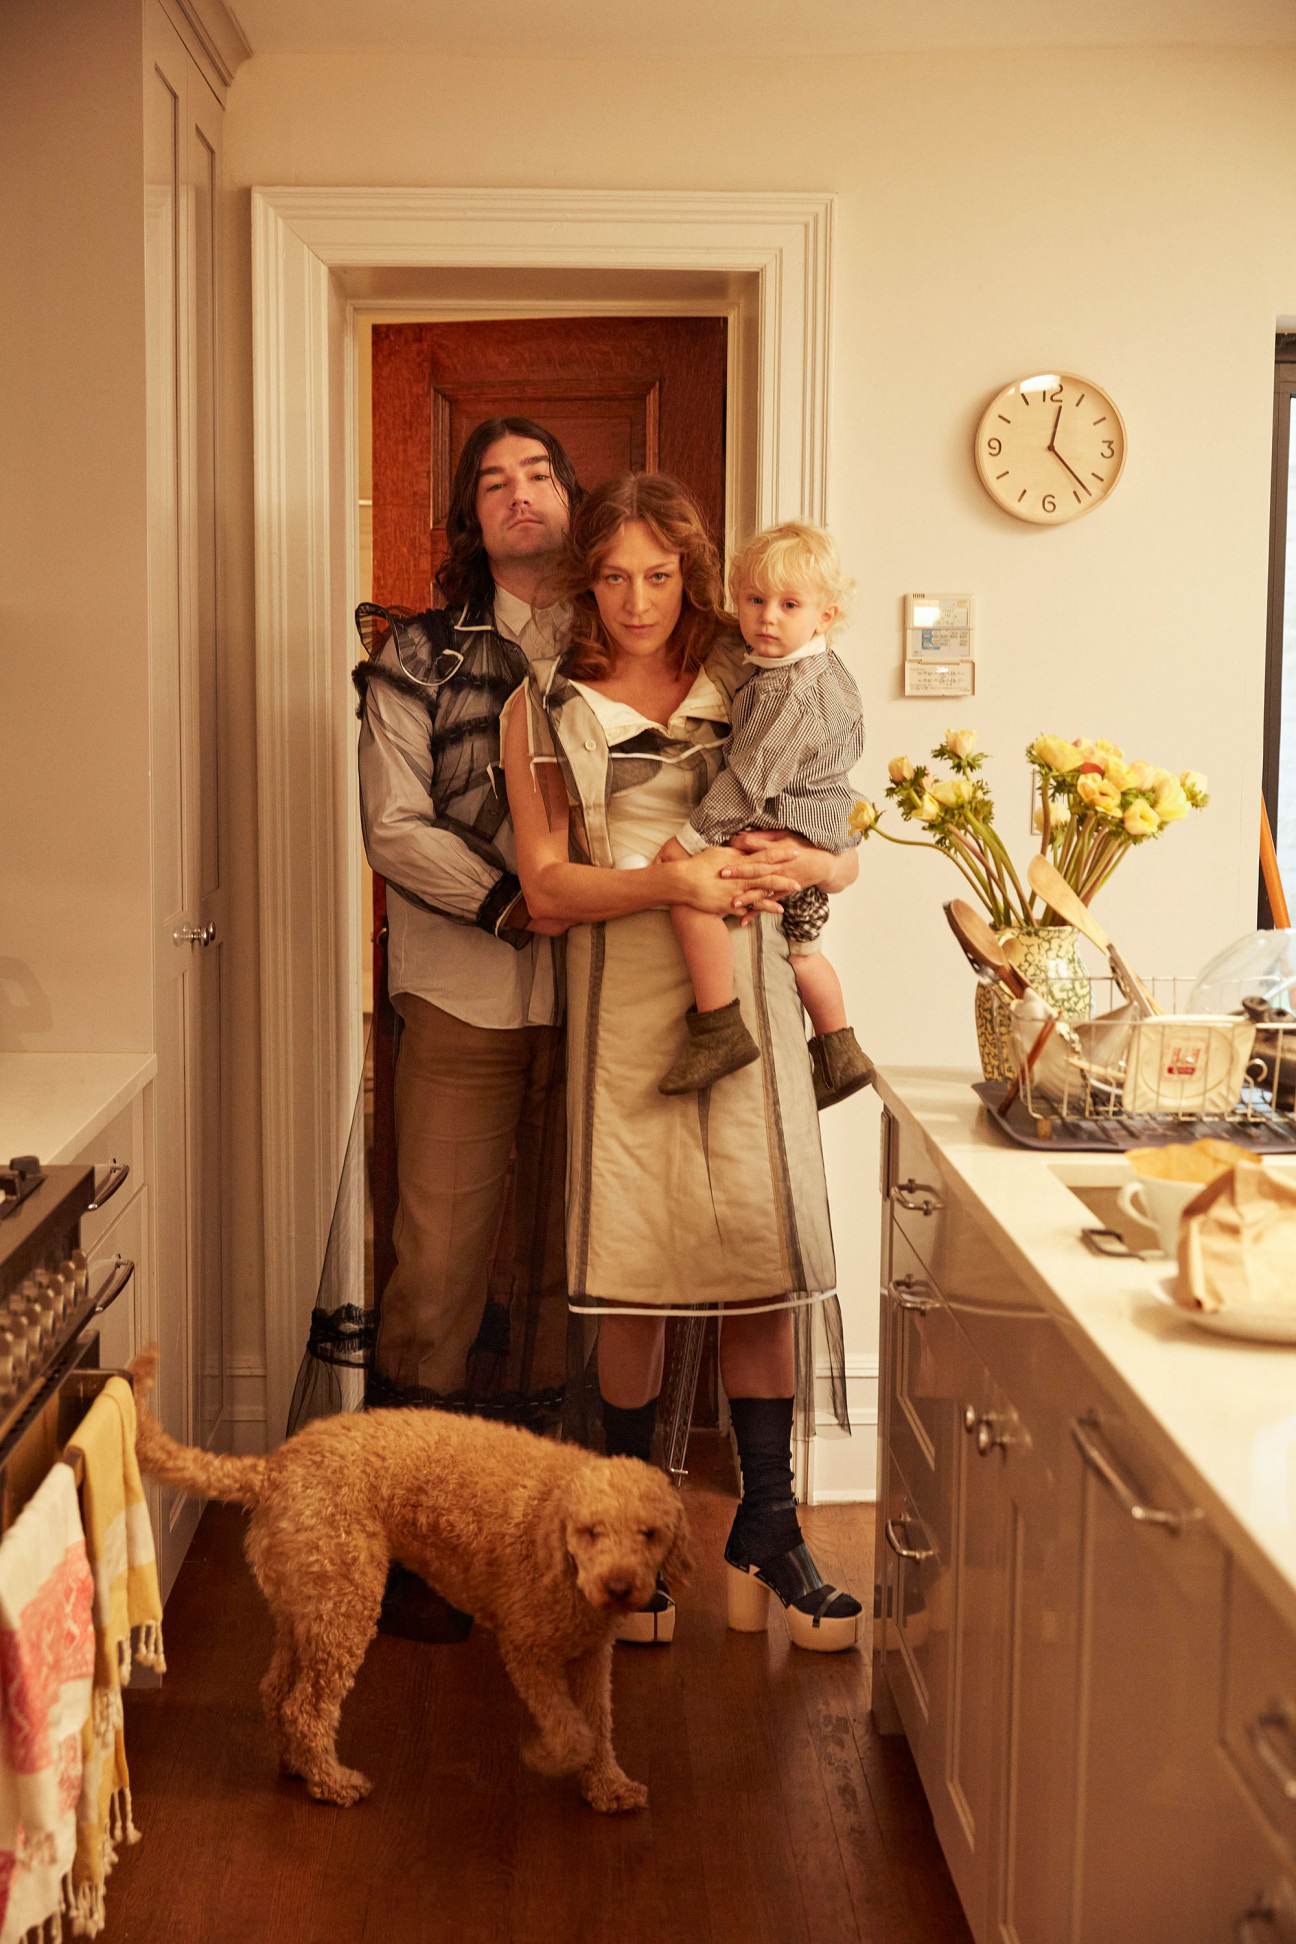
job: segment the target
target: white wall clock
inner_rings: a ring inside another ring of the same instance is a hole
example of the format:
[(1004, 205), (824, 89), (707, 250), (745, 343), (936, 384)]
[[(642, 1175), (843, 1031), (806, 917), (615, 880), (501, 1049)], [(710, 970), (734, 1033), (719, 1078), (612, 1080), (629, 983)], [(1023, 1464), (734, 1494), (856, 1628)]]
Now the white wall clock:
[(1007, 513), (1033, 524), (1062, 524), (1091, 510), (1110, 494), (1122, 472), (1126, 454), (1125, 426), (1115, 403), (1102, 388), (1072, 373), (1042, 373), (1006, 386), (988, 405), (977, 429), (974, 452), (979, 476), (988, 493)]

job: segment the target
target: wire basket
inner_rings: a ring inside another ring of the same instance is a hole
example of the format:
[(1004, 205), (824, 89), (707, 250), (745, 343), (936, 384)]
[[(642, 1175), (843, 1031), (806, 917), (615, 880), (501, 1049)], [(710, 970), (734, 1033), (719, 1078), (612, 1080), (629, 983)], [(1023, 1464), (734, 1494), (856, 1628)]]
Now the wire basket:
[(1009, 1005), (996, 991), (993, 995), (994, 1045), (1004, 1071), (1020, 1078), (1020, 1093), (1005, 1113), (1006, 1082), (986, 1082), (977, 1089), (999, 1125), (1015, 1141), (1028, 1146), (1125, 1148), (1216, 1136), (1269, 1152), (1296, 1152), (1296, 1017), (1207, 1016), (1181, 1013), (1194, 981), (1164, 976), (1146, 982), (1163, 1015), (1141, 1019), (1110, 976), (1093, 976), (1089, 1020), (1060, 1020), (1026, 1065), (1047, 1014)]

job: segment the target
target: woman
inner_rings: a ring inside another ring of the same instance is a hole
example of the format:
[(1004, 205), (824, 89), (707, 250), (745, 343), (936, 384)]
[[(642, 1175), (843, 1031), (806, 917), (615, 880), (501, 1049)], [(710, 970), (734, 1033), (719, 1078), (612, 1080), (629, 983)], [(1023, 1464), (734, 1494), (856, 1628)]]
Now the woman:
[[(810, 1062), (777, 897), (811, 883), (835, 892), (856, 876), (855, 853), (833, 857), (777, 835), (738, 840), (761, 852), (759, 883), (741, 851), (708, 850), (682, 863), (649, 862), (709, 788), (720, 768), (731, 697), (743, 677), (742, 644), (722, 606), (719, 559), (687, 490), (665, 475), (625, 475), (591, 492), (574, 521), (554, 598), (572, 598), (570, 648), (513, 698), (505, 713), (505, 764), (521, 884), (532, 917), (568, 924), (568, 1283), (572, 1310), (599, 1318), (598, 1370), (607, 1452), (649, 1458), (662, 1374), (665, 1316), (721, 1314), (720, 1368), (740, 1452), (744, 1493), (727, 1545), (731, 1625), (762, 1627), (771, 1588), (786, 1607), (793, 1641), (826, 1650), (854, 1643), (860, 1604), (822, 1583), (800, 1535), (791, 1483), (791, 1441), (798, 1372), (808, 1417), (812, 1414), (811, 1310), (817, 1307), (839, 1349), (834, 1263)], [(662, 1096), (656, 1082), (682, 1040), (691, 987), (667, 907), (676, 902), (731, 918), (738, 997), (762, 1057), (701, 1094)], [(674, 1610), (663, 1588), (634, 1638), (670, 1638)]]

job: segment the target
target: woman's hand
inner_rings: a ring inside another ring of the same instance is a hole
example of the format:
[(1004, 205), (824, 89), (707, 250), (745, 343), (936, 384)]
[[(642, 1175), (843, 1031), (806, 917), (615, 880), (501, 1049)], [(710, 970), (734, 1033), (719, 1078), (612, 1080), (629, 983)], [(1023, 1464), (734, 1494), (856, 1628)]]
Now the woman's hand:
[(665, 865), (672, 878), (669, 901), (725, 917), (739, 911), (750, 917), (762, 912), (781, 914), (779, 899), (800, 889), (799, 881), (774, 869), (769, 856), (746, 857), (732, 848), (712, 847), (694, 856)]
[(730, 846), (750, 857), (760, 857), (764, 869), (776, 868), (785, 876), (794, 878), (797, 889), (813, 884), (830, 894), (838, 893), (853, 884), (858, 876), (859, 862), (856, 849), (835, 853), (819, 850), (797, 834), (785, 831), (750, 830), (737, 833)]

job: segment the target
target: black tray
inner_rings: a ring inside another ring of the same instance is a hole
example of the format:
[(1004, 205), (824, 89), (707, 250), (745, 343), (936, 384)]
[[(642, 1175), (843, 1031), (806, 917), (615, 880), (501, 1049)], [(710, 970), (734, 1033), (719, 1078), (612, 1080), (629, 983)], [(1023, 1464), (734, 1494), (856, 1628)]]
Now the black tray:
[[(974, 1090), (986, 1108), (993, 1123), (1017, 1146), (1042, 1152), (1125, 1152), (1137, 1147), (1184, 1144), (1207, 1138), (1226, 1140), (1264, 1155), (1296, 1154), (1296, 1115), (1265, 1113), (1258, 1120), (1216, 1118), (1184, 1121), (1163, 1116), (1064, 1117), (1056, 1113), (1046, 1116), (1030, 1113), (1019, 1095), (1005, 1116), (999, 1106), (1009, 1087), (1007, 1081), (974, 1082)], [(1040, 1125), (1047, 1124), (1049, 1134), (1041, 1135)]]

